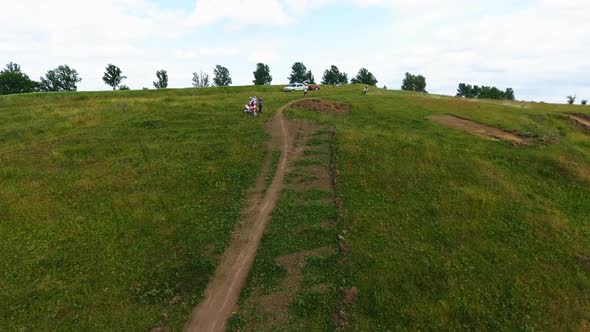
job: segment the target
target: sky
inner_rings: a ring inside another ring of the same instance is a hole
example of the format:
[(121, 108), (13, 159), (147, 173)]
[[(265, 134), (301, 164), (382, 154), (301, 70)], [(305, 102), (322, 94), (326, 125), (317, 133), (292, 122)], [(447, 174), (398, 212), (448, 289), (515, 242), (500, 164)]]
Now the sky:
[(123, 82), (133, 89), (152, 88), (156, 70), (168, 70), (170, 88), (191, 87), (192, 72), (212, 73), (216, 64), (228, 67), (234, 85), (251, 85), (256, 63), (263, 62), (270, 66), (273, 84), (286, 84), (293, 62), (303, 62), (319, 81), (324, 70), (334, 64), (352, 77), (363, 67), (369, 69), (379, 80), (378, 86), (399, 89), (405, 72), (425, 75), (430, 93), (455, 95), (458, 83), (496, 86), (502, 89), (513, 87), (517, 99), (563, 103), (567, 94), (590, 99), (590, 0), (506, 0), (484, 1), (460, 0), (159, 0), (0, 0), (0, 67), (12, 61), (21, 65), (23, 71), (36, 80), (50, 70), (64, 63), (76, 69), (83, 80), (78, 86), (79, 90), (109, 90), (102, 80), (106, 65), (111, 63), (120, 67), (128, 78)]

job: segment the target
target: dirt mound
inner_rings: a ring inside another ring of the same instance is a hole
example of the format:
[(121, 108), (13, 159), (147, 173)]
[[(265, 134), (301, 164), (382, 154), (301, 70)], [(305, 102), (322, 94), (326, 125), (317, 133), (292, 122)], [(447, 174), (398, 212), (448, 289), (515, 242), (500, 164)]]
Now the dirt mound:
[(437, 115), (426, 117), (430, 120), (450, 127), (468, 132), (481, 137), (493, 140), (500, 140), (509, 141), (521, 145), (526, 145), (532, 142), (530, 139), (521, 135), (477, 122), (449, 115)]
[(582, 114), (572, 114), (570, 115), (569, 115), (571, 119), (575, 121), (578, 125), (580, 125), (585, 128), (590, 130), (590, 117), (586, 115)]
[(306, 99), (293, 104), (292, 108), (308, 110), (321, 113), (334, 114), (340, 114), (348, 112), (350, 110), (350, 106), (346, 104), (336, 103), (322, 100), (314, 99)]

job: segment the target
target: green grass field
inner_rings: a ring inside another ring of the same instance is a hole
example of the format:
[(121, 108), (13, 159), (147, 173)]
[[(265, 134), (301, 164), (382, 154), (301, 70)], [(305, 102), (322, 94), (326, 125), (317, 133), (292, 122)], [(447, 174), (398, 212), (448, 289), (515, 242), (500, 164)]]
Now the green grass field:
[[(337, 230), (345, 232), (350, 252), (343, 267), (334, 258), (315, 262), (305, 276), (330, 281), (333, 289), (324, 300), (305, 292), (289, 309), (295, 314), (286, 329), (304, 326), (307, 319), (318, 329), (329, 330), (337, 287), (359, 287), (359, 297), (348, 310), (350, 330), (582, 330), (590, 328), (590, 133), (563, 117), (566, 112), (590, 114), (590, 107), (515, 102), (471, 101), (454, 98), (373, 89), (363, 98), (357, 85), (333, 88), (327, 87), (311, 96), (352, 105), (350, 114), (330, 115), (291, 110), (285, 115), (335, 128), (339, 189), (345, 213)], [(212, 274), (266, 155), (264, 120), (270, 119), (277, 107), (302, 96), (282, 93), (278, 87), (240, 87), (228, 88), (19, 95), (0, 97), (0, 330), (142, 330), (163, 324), (180, 331)], [(279, 202), (262, 242), (246, 292), (254, 286), (275, 285), (284, 275), (273, 267), (272, 257), (327, 244), (337, 246), (336, 232), (298, 234), (292, 228), (314, 216), (314, 205), (301, 205), (302, 194), (287, 190)], [(452, 114), (528, 135), (536, 142), (526, 147), (488, 140), (425, 120), (431, 114)], [(255, 119), (239, 112), (248, 97), (255, 94), (265, 97), (265, 115)], [(335, 211), (319, 209), (315, 215), (333, 215)], [(252, 317), (236, 317), (236, 328)], [(301, 217), (290, 220), (289, 212)]]

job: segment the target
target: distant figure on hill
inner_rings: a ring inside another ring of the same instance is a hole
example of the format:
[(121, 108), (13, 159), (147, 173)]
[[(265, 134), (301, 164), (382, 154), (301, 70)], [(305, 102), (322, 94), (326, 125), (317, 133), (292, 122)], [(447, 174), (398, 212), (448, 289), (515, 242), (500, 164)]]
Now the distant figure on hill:
[(263, 105), (263, 98), (260, 98), (258, 101), (258, 113), (262, 113)]
[(363, 94), (363, 96), (367, 94), (369, 87), (370, 86), (366, 85), (361, 94), (362, 96)]
[(304, 97), (306, 97), (308, 93), (308, 88), (306, 85), (303, 90), (304, 94)]

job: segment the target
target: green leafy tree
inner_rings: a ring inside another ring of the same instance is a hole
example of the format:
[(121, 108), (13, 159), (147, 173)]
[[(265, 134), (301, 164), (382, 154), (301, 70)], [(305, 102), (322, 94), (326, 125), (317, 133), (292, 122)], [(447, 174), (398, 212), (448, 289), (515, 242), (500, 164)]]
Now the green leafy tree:
[(316, 84), (314, 75), (312, 74), (311, 70), (308, 70), (306, 74), (305, 81), (303, 82), (307, 82), (309, 84)]
[(403, 80), (401, 89), (407, 91), (413, 91), (418, 92), (427, 93), (426, 88), (426, 81), (425, 77), (421, 75), (417, 75), (417, 76), (406, 72), (405, 76), (404, 80)]
[(37, 89), (38, 83), (31, 80), (26, 74), (22, 72), (20, 66), (17, 64), (11, 62), (7, 64), (5, 69), (0, 71), (0, 95), (13, 94), (33, 92)]
[(81, 82), (82, 80), (75, 69), (71, 68), (67, 65), (60, 65), (59, 67), (53, 70), (49, 70), (45, 76), (46, 77), (41, 77), (39, 87), (41, 91), (49, 92), (66, 91), (77, 91), (77, 83)]
[(471, 98), (488, 99), (494, 99), (515, 100), (515, 93), (512, 88), (508, 88), (504, 91), (501, 90), (495, 87), (483, 86), (473, 86), (463, 83), (459, 83), (457, 95), (459, 97)]
[(577, 98), (574, 94), (574, 96), (572, 96), (571, 95), (567, 97), (567, 100), (568, 104), (572, 105), (573, 103), (574, 105), (575, 101)]
[(270, 74), (270, 70), (268, 65), (262, 63), (258, 63), (256, 69), (257, 70), (253, 72), (254, 77), (253, 81), (254, 85), (270, 85), (272, 81), (272, 77)]
[(365, 68), (361, 68), (363, 69), (360, 69), (356, 77), (351, 80), (351, 83), (358, 83), (373, 86), (375, 86), (378, 82), (374, 75)]
[(513, 89), (511, 88), (507, 88), (504, 94), (505, 95), (505, 99), (513, 101), (515, 100), (515, 93)]
[(291, 83), (301, 83), (305, 81), (308, 77), (308, 72), (306, 67), (303, 63), (299, 62), (295, 62), (292, 67), (292, 71), (288, 81)]
[(220, 65), (217, 65), (214, 70), (214, 74), (213, 83), (217, 86), (221, 87), (228, 86), (232, 84), (232, 79), (231, 79), (229, 70), (227, 68)]
[(154, 87), (157, 89), (164, 89), (168, 87), (168, 78), (167, 71), (165, 70), (160, 70), (156, 72), (157, 80), (156, 82), (153, 82)]
[(192, 85), (198, 88), (209, 87), (210, 83), (210, 79), (208, 74), (206, 74), (201, 71), (200, 73), (193, 73), (193, 77), (192, 81), (193, 81)]
[(126, 85), (120, 85), (119, 88), (119, 90), (124, 91), (132, 90)]
[(458, 87), (457, 95), (458, 97), (473, 98), (477, 98), (476, 91), (473, 86), (469, 85), (471, 84), (460, 83)]
[(581, 104), (583, 105), (587, 105), (588, 100), (581, 100)]
[(120, 68), (112, 64), (108, 64), (108, 65), (104, 74), (103, 79), (104, 82), (115, 90), (120, 85), (123, 80), (127, 78), (127, 77), (122, 75), (122, 72)]
[(330, 85), (347, 84), (348, 82), (348, 76), (346, 73), (340, 72), (338, 68), (334, 65), (332, 65), (330, 69), (325, 70), (322, 81), (322, 84)]

